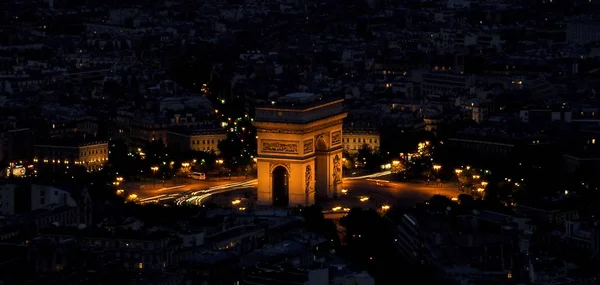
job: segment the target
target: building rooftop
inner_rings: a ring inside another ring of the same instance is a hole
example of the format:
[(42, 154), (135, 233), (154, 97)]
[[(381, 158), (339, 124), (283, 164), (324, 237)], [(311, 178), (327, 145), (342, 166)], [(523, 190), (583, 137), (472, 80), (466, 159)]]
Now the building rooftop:
[(194, 255), (187, 258), (187, 261), (194, 263), (206, 263), (210, 264), (217, 263), (223, 261), (227, 261), (237, 257), (236, 256), (233, 252), (225, 251), (208, 251), (200, 254)]
[(213, 242), (219, 242), (226, 241), (233, 238), (246, 234), (256, 233), (257, 232), (264, 231), (263, 227), (253, 225), (250, 225), (246, 226), (242, 226), (233, 228), (216, 234), (209, 237), (210, 241)]
[(293, 93), (286, 95), (280, 97), (275, 100), (271, 100), (267, 101), (264, 100), (257, 102), (256, 109), (283, 109), (306, 110), (317, 106), (322, 105), (344, 99), (343, 95), (329, 95), (331, 96), (309, 93), (297, 92), (299, 93)]
[(35, 146), (46, 146), (67, 147), (77, 147), (90, 145), (103, 144), (107, 144), (107, 141), (101, 140), (94, 136), (82, 135), (71, 135), (67, 136), (59, 136), (47, 138), (42, 140), (36, 141)]
[(153, 240), (160, 240), (170, 237), (169, 233), (165, 231), (157, 231), (153, 232), (145, 231), (119, 230), (108, 231), (106, 230), (95, 228), (89, 228), (81, 229), (73, 227), (59, 227), (55, 228), (51, 228), (44, 230), (43, 235), (48, 236), (81, 236), (87, 238), (113, 239), (136, 240), (142, 240), (146, 241)]
[(222, 134), (226, 134), (226, 129), (218, 127), (219, 126), (210, 125), (212, 126), (200, 127), (191, 127), (179, 126), (168, 129), (170, 133), (186, 135), (190, 136), (191, 135), (205, 135)]

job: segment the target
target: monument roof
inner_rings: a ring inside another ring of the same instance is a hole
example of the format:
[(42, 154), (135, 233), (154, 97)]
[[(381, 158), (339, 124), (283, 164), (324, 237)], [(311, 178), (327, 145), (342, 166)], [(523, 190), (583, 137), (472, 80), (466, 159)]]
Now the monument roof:
[(345, 98), (341, 95), (335, 95), (325, 96), (320, 94), (306, 93), (298, 92), (300, 93), (293, 93), (285, 95), (280, 97), (276, 100), (257, 102), (256, 107), (260, 109), (285, 109), (304, 110), (321, 105), (340, 100)]

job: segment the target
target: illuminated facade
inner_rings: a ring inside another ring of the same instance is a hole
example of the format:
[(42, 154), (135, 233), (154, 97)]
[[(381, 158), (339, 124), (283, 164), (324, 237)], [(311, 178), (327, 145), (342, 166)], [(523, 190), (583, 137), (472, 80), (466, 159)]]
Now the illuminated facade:
[(378, 131), (374, 129), (345, 129), (342, 141), (343, 146), (346, 151), (350, 154), (356, 154), (362, 147), (366, 145), (370, 150), (375, 151), (379, 151), (380, 145), (380, 135)]
[(100, 170), (107, 161), (108, 159), (108, 143), (103, 141), (104, 142), (95, 142), (80, 144), (75, 146), (60, 144), (54, 144), (34, 145), (34, 163), (60, 166), (77, 165), (82, 165), (89, 171), (93, 171)]
[(215, 128), (217, 129), (195, 130), (192, 131), (184, 129), (172, 130), (167, 133), (167, 139), (168, 147), (171, 149), (182, 152), (191, 151), (197, 151), (214, 152), (219, 155), (218, 144), (227, 138), (226, 130), (221, 128)]
[(342, 127), (343, 119), (348, 115), (344, 111), (343, 98), (323, 98), (318, 95), (307, 93), (294, 93), (285, 96), (267, 106), (256, 107), (256, 118), (254, 124), (257, 130), (258, 205), (288, 206), (309, 205), (313, 204), (316, 198), (330, 198), (335, 196), (341, 191), (342, 175)]

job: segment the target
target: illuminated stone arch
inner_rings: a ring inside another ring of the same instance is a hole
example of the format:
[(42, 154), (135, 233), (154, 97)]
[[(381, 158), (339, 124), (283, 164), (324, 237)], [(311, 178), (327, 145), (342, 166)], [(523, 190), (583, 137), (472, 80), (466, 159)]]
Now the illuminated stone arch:
[(273, 173), (273, 172), (276, 168), (281, 166), (282, 167), (286, 170), (288, 174), (291, 173), (290, 164), (288, 163), (270, 163), (270, 165), (269, 172), (272, 177)]
[(282, 167), (289, 175), (288, 180), (289, 206), (304, 206), (314, 204), (317, 197), (325, 199), (333, 197), (340, 185), (334, 170), (334, 158), (342, 156), (342, 143), (341, 139), (343, 120), (348, 114), (344, 111), (343, 98), (325, 98), (302, 93), (285, 96), (283, 100), (261, 106), (256, 106), (255, 111), (254, 125), (256, 129), (257, 145), (256, 165), (258, 177), (257, 204), (264, 206), (273, 206), (274, 187), (280, 185), (282, 180), (275, 179), (274, 171), (280, 174), (284, 171), (276, 171)]

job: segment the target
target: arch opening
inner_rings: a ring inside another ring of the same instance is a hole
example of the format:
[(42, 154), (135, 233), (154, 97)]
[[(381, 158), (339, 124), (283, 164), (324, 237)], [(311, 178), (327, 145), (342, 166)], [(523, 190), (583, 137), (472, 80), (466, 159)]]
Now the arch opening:
[(273, 169), (272, 176), (272, 193), (273, 205), (276, 207), (287, 207), (289, 203), (289, 174), (286, 168), (282, 166), (278, 166)]

